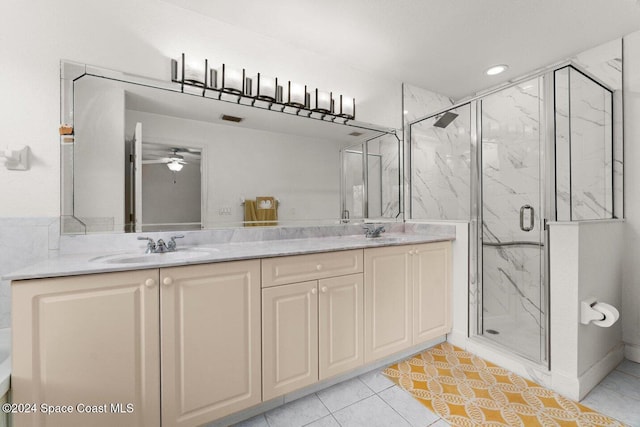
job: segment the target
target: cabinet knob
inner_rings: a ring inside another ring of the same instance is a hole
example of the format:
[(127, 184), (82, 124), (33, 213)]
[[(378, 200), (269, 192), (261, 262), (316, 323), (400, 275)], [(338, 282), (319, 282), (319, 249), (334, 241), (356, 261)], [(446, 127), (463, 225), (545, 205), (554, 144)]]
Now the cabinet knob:
[(312, 295), (316, 295), (317, 291), (317, 290), (315, 287), (311, 289), (311, 293)]
[(317, 264), (316, 266), (316, 270), (319, 271), (322, 269), (322, 265), (321, 264)]
[(173, 279), (170, 277), (165, 277), (163, 280), (163, 284), (167, 286), (173, 284)]
[(326, 293), (328, 289), (326, 286), (324, 286), (321, 288), (321, 292), (323, 293)]
[(150, 278), (149, 278), (145, 280), (144, 285), (149, 288), (155, 286), (156, 283), (154, 279)]

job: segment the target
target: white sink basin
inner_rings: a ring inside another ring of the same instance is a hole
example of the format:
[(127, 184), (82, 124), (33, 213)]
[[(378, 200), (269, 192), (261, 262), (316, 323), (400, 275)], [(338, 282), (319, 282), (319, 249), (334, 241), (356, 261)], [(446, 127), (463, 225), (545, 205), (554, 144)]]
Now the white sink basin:
[(89, 261), (111, 264), (146, 264), (161, 263), (167, 261), (185, 261), (196, 258), (201, 258), (220, 251), (216, 248), (188, 248), (170, 252), (161, 253), (141, 254), (137, 253), (133, 254), (121, 254), (101, 256), (92, 259)]

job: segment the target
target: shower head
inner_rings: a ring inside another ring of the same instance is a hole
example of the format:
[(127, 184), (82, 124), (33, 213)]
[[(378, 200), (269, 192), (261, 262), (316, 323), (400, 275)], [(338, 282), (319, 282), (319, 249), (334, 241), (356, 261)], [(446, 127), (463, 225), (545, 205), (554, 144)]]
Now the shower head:
[(450, 111), (448, 111), (438, 116), (436, 116), (436, 120), (433, 126), (441, 128), (446, 128), (456, 117), (457, 119), (458, 114)]

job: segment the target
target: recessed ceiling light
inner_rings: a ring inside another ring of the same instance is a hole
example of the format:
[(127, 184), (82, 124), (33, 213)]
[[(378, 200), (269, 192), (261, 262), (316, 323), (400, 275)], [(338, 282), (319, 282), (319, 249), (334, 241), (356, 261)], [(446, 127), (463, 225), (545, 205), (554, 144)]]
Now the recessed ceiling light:
[(485, 73), (488, 75), (496, 75), (501, 73), (505, 71), (509, 68), (508, 65), (502, 64), (498, 65), (496, 65), (491, 67), (487, 69)]
[(408, 110), (405, 110), (403, 111), (404, 115), (408, 114)]

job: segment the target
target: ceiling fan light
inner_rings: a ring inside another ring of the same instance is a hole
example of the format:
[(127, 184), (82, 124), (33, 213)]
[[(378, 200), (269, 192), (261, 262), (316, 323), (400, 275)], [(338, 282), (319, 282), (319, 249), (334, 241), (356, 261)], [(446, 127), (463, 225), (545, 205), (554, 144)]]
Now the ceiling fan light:
[(167, 167), (172, 171), (174, 172), (178, 172), (183, 168), (183, 164), (181, 163), (177, 160), (173, 160), (173, 161), (167, 163)]

